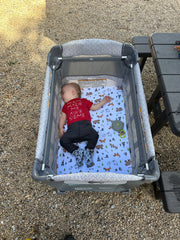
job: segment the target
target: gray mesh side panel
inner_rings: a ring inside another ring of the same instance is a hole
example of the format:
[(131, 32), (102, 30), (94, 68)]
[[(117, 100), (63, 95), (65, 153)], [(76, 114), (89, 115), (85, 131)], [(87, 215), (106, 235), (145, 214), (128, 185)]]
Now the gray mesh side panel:
[(110, 61), (85, 61), (81, 62), (65, 61), (64, 63), (63, 61), (62, 76), (63, 78), (71, 76), (90, 76), (107, 75), (114, 76), (118, 77), (123, 78), (125, 70), (124, 64), (117, 61), (116, 62)]
[(136, 126), (134, 116), (133, 106), (134, 102), (132, 101), (132, 97), (131, 95), (135, 93), (131, 93), (130, 82), (128, 82), (133, 80), (131, 79), (127, 79), (125, 83), (123, 84), (124, 94), (126, 95), (125, 100), (126, 100), (125, 104), (126, 102), (125, 108), (126, 106), (126, 112), (128, 112), (127, 116), (128, 120), (127, 119), (128, 125), (128, 129), (129, 141), (131, 150), (131, 154), (133, 161), (133, 169), (134, 171), (135, 167), (139, 165), (140, 160), (140, 156), (138, 143), (138, 139)]

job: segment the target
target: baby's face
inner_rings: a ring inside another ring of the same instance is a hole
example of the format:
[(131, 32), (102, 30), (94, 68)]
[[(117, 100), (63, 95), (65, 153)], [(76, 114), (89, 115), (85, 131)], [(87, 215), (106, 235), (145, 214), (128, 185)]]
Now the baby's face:
[(61, 96), (63, 100), (65, 103), (77, 97), (75, 93), (74, 95), (75, 89), (70, 86), (64, 86), (62, 90), (61, 91)]

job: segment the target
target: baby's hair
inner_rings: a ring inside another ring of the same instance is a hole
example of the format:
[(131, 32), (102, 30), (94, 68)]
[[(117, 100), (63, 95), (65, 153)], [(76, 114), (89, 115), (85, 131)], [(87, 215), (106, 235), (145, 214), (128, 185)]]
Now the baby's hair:
[(61, 87), (61, 92), (63, 88), (63, 87), (67, 86), (71, 86), (75, 89), (77, 93), (79, 98), (81, 98), (81, 89), (79, 85), (80, 84), (78, 84), (74, 82), (65, 84)]

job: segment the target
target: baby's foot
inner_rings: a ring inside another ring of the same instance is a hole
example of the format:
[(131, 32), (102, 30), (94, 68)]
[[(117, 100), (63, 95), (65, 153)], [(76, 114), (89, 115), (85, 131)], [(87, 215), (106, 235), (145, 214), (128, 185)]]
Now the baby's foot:
[(86, 164), (88, 168), (94, 166), (93, 158), (94, 152), (94, 150), (92, 149), (86, 149), (84, 153), (84, 156)]
[(84, 153), (83, 149), (78, 148), (78, 149), (72, 152), (72, 155), (74, 155), (76, 159), (77, 166), (80, 167), (83, 165), (83, 159)]

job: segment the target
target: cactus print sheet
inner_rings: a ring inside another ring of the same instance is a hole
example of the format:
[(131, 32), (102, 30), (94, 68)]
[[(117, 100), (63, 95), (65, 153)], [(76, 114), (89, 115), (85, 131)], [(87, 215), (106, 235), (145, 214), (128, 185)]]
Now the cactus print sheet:
[[(111, 102), (107, 103), (100, 109), (96, 111), (90, 111), (92, 120), (91, 121), (94, 128), (99, 134), (99, 138), (96, 147), (94, 151), (94, 155), (93, 159), (95, 163), (93, 167), (89, 168), (84, 164), (80, 168), (76, 165), (76, 161), (74, 156), (66, 151), (59, 145), (57, 164), (57, 174), (69, 174), (81, 172), (112, 172), (120, 174), (130, 174), (132, 171), (129, 144), (128, 136), (126, 126), (126, 116), (124, 104), (123, 90), (119, 87), (107, 87), (85, 88), (82, 89), (82, 98), (86, 98), (94, 103), (99, 102), (105, 96), (111, 96)], [(116, 120), (121, 120), (124, 124), (124, 128), (120, 133), (112, 129), (112, 122)], [(86, 142), (78, 143), (81, 148), (85, 148)]]

